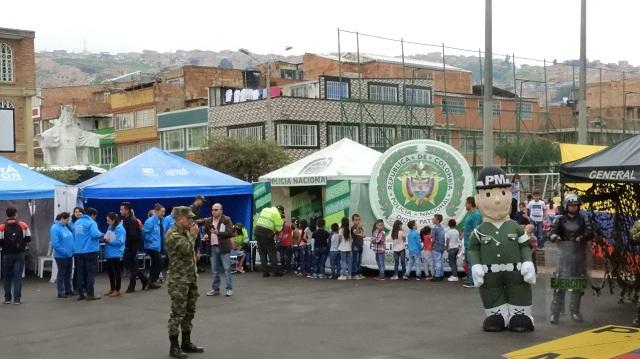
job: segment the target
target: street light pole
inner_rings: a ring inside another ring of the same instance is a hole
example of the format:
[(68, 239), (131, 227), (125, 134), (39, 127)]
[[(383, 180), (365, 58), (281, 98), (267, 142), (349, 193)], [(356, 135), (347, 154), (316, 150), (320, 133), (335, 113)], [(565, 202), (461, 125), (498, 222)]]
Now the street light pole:
[(586, 92), (587, 81), (586, 70), (587, 61), (586, 54), (586, 0), (581, 0), (581, 15), (580, 38), (580, 84), (578, 108), (579, 108), (578, 129), (578, 144), (587, 144), (588, 140), (587, 125), (587, 115)]
[(486, 167), (492, 165), (494, 156), (492, 119), (493, 115), (492, 96), (493, 83), (492, 70), (492, 0), (485, 0), (485, 62), (484, 71), (483, 122), (483, 165)]

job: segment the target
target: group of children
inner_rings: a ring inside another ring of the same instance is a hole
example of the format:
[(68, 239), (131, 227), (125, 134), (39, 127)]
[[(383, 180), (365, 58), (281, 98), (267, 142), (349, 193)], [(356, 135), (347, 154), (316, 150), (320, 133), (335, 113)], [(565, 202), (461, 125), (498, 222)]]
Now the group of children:
[[(350, 218), (343, 218), (340, 224), (334, 222), (327, 230), (325, 218), (312, 218), (308, 221), (293, 219), (291, 224), (285, 224), (278, 241), (282, 267), (284, 271), (291, 271), (298, 275), (313, 279), (328, 278), (340, 280), (363, 279), (361, 272), (361, 264), (365, 232), (361, 224), (361, 218), (357, 213)], [(370, 245), (375, 255), (379, 273), (375, 280), (385, 280), (387, 244), (391, 241), (394, 263), (394, 273), (390, 280), (409, 279), (411, 272), (415, 272), (416, 281), (421, 279), (423, 271), (426, 278), (435, 281), (444, 281), (443, 263), (446, 255), (451, 268), (451, 274), (448, 281), (458, 281), (457, 257), (462, 256), (461, 249), (462, 245), (461, 236), (454, 219), (449, 219), (447, 229), (442, 226), (443, 216), (438, 214), (433, 217), (432, 227), (426, 226), (419, 231), (415, 221), (409, 221), (404, 229), (402, 221), (396, 221), (389, 236), (385, 231), (382, 219), (377, 220), (372, 231)], [(330, 275), (324, 271), (329, 259)]]

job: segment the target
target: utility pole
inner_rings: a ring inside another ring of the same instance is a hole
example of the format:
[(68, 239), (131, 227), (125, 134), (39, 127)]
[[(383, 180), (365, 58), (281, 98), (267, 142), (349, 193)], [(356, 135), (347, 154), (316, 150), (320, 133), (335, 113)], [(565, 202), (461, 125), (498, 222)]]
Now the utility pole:
[(581, 15), (580, 38), (580, 85), (578, 105), (579, 116), (578, 121), (578, 144), (588, 144), (587, 121), (587, 115), (586, 92), (587, 81), (586, 68), (587, 64), (586, 51), (586, 0), (581, 0)]
[(492, 73), (492, 0), (485, 0), (485, 53), (483, 107), (483, 163), (485, 167), (493, 164), (494, 151), (493, 144), (493, 133), (492, 118), (493, 114), (492, 97), (493, 82)]

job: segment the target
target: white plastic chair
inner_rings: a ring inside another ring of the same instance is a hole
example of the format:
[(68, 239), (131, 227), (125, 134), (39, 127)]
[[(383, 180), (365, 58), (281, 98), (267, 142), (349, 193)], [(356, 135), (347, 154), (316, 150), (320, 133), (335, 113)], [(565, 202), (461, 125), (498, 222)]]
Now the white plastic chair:
[(50, 283), (54, 283), (57, 276), (57, 266), (54, 259), (52, 255), (52, 250), (50, 243), (47, 252), (47, 256), (39, 256), (38, 259), (37, 271), (39, 278), (44, 278), (45, 265), (50, 262), (50, 268), (51, 274)]

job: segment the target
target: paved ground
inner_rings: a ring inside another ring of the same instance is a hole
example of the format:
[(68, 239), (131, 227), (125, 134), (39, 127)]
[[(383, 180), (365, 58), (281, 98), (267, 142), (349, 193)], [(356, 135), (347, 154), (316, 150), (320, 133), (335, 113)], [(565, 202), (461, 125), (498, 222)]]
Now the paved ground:
[[(617, 296), (606, 294), (599, 298), (585, 296), (585, 324), (564, 323), (560, 326), (550, 326), (546, 321), (548, 277), (540, 278), (534, 294), (537, 327), (534, 333), (484, 333), (480, 328), (483, 316), (477, 291), (449, 283), (434, 283), (423, 281), (376, 282), (370, 279), (355, 281), (314, 280), (289, 277), (263, 279), (258, 273), (235, 275), (235, 295), (230, 298), (204, 296), (210, 284), (209, 275), (200, 276), (200, 294), (194, 332), (194, 342), (207, 348), (206, 354), (191, 356), (202, 358), (264, 358), (268, 359), (363, 358), (497, 358), (506, 352), (605, 324), (628, 325), (632, 318), (633, 304), (616, 304)], [(74, 299), (55, 299), (53, 285), (41, 280), (30, 279), (23, 288), (23, 306), (0, 305), (0, 358), (167, 358), (168, 346), (166, 326), (169, 305), (166, 289), (130, 294), (118, 299), (106, 298), (93, 302), (78, 302)], [(106, 276), (98, 276), (97, 287), (104, 290), (108, 282)]]

